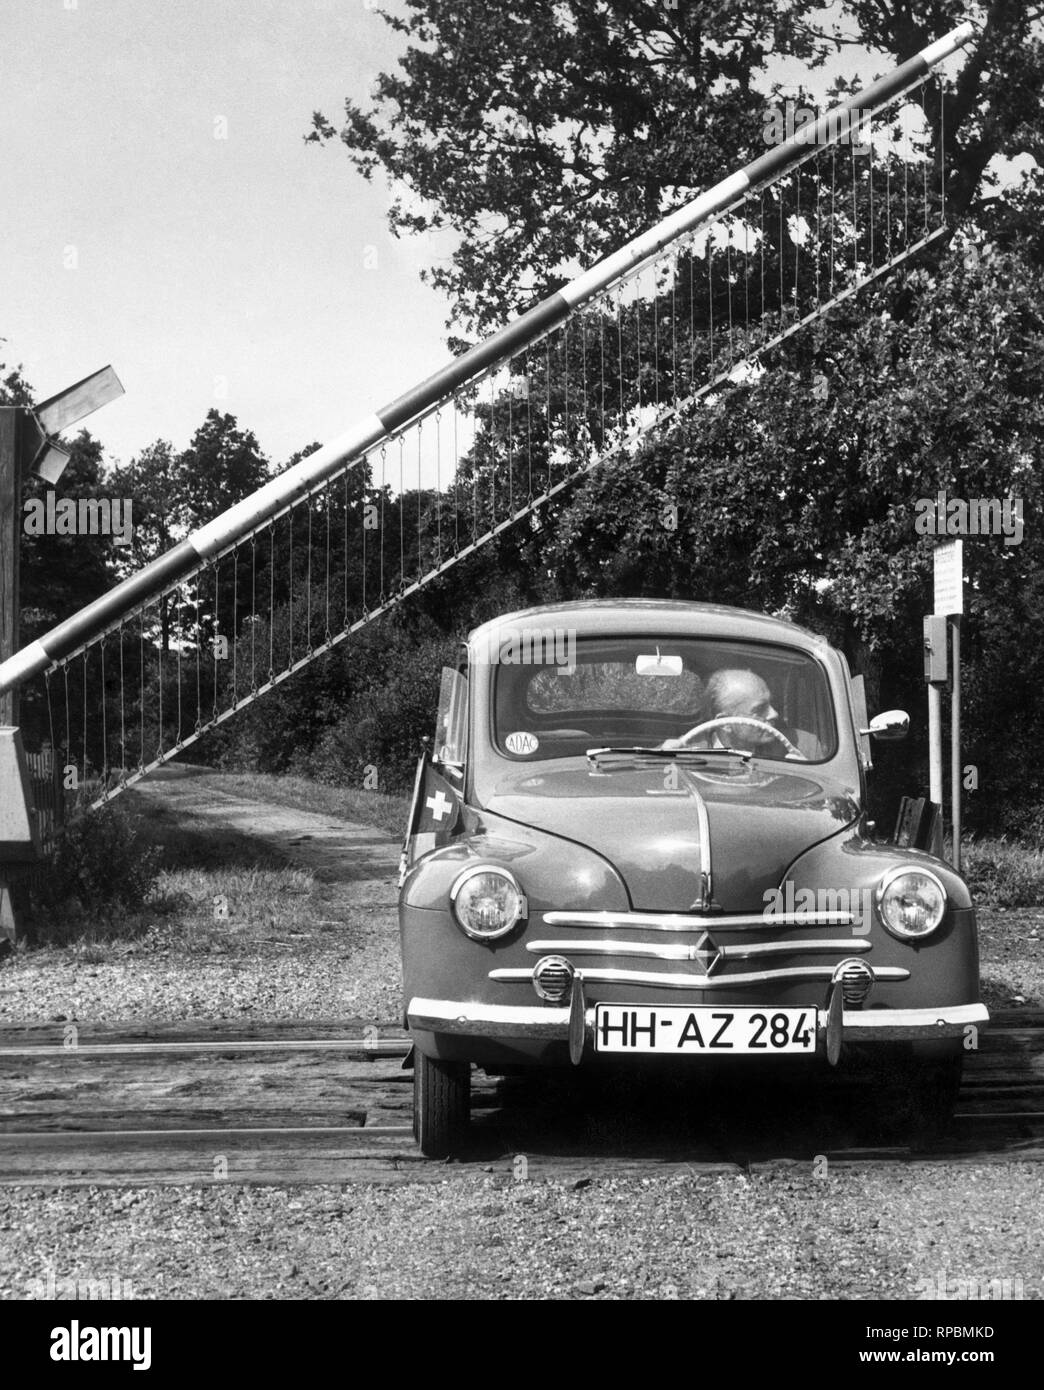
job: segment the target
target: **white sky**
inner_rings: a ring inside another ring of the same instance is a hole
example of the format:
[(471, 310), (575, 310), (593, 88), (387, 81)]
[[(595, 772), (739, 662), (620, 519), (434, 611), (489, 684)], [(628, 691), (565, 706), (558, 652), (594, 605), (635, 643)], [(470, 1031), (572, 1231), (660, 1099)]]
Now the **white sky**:
[[(376, 73), (393, 67), (404, 43), (363, 0), (0, 0), (0, 107), (6, 151), (0, 170), (0, 207), (4, 208), (0, 296), (0, 360), (19, 363), (41, 399), (111, 361), (128, 393), (85, 422), (114, 460), (126, 460), (160, 436), (183, 448), (211, 406), (232, 412), (277, 463), (313, 439), (330, 439), (444, 363), (447, 304), (417, 278), (432, 252), (418, 240), (397, 242), (387, 232), (384, 183), (366, 184), (340, 147), (303, 144), (314, 108), (338, 125), (347, 94), (364, 101)], [(888, 66), (860, 55), (866, 77)]]
[[(277, 462), (308, 442), (338, 433), (444, 363), (447, 304), (417, 278), (429, 255), (419, 243), (396, 242), (387, 232), (383, 183), (368, 184), (352, 169), (342, 148), (303, 144), (314, 108), (339, 125), (345, 96), (365, 97), (376, 74), (393, 66), (403, 42), (360, 0), (0, 0), (0, 107), (5, 149), (0, 174), (0, 207), (4, 208), (0, 295), (0, 360), (19, 363), (41, 399), (111, 361), (128, 393), (84, 422), (114, 456), (125, 461), (158, 436), (182, 448), (212, 405), (235, 414)], [(227, 118), (228, 139), (214, 138), (218, 117)]]

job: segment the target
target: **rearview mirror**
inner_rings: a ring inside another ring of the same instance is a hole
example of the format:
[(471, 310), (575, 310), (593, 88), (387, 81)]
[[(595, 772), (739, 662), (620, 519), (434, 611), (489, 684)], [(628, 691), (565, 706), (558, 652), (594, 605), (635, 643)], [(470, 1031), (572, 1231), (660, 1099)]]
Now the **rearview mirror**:
[(654, 654), (640, 655), (636, 658), (635, 669), (637, 675), (664, 676), (680, 676), (683, 671), (683, 661), (681, 656), (661, 655), (658, 651)]
[(897, 741), (906, 737), (909, 727), (909, 716), (907, 712), (902, 710), (890, 710), (879, 713), (871, 720), (868, 729), (859, 730), (861, 734), (867, 734), (884, 741)]

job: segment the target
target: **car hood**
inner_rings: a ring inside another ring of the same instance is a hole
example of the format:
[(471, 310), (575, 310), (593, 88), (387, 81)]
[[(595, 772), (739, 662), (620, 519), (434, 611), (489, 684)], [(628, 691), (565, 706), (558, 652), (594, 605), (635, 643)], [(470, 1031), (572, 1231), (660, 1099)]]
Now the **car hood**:
[(672, 763), (599, 771), (586, 767), (523, 769), (500, 778), (484, 807), (492, 814), (590, 848), (610, 862), (625, 881), (633, 910), (685, 912), (701, 902), (701, 800), (709, 829), (714, 903), (724, 911), (762, 911), (767, 890), (778, 887), (789, 865), (803, 852), (852, 823), (860, 811), (852, 788), (815, 770), (759, 762), (704, 772)]

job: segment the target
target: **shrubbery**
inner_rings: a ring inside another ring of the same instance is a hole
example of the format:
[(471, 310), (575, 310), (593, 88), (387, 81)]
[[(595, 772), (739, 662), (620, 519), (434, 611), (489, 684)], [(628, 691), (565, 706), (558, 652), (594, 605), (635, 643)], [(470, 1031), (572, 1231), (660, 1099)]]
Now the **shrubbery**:
[(977, 905), (997, 908), (1038, 907), (1044, 904), (1044, 851), (1002, 840), (972, 841), (963, 848), (962, 870)]
[(457, 641), (430, 625), (417, 632), (399, 624), (389, 614), (368, 630), (363, 630), (320, 661), (308, 672), (267, 693), (261, 702), (207, 737), (199, 752), (206, 759), (229, 771), (299, 774), (327, 784), (361, 788), (368, 785), (383, 792), (398, 793), (409, 791), (422, 737), (433, 735), (442, 666), (456, 659)]
[(416, 647), (389, 651), (387, 661), (378, 678), (351, 696), (340, 719), (323, 731), (302, 770), (320, 782), (364, 786), (368, 769), (372, 769), (379, 791), (395, 793), (409, 791), (422, 737), (433, 735), (442, 667), (452, 658), (453, 644), (430, 638)]
[(107, 936), (137, 934), (145, 925), (140, 916), (155, 888), (162, 850), (147, 843), (134, 829), (127, 815), (116, 806), (106, 806), (95, 812), (86, 812), (74, 817), (58, 841), (54, 855), (30, 887), (32, 910), (26, 937), (34, 943), (67, 941), (84, 935)]

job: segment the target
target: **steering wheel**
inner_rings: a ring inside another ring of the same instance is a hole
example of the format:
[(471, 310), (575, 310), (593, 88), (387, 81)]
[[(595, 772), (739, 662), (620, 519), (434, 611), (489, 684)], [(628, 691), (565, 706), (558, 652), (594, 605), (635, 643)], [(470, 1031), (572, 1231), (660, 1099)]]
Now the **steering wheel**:
[(797, 747), (777, 728), (766, 721), (750, 716), (735, 716), (716, 717), (691, 728), (675, 742), (680, 746), (687, 746), (691, 740), (701, 733), (722, 726), (742, 724), (754, 726), (766, 732), (785, 746), (787, 753), (801, 760), (807, 760)]

